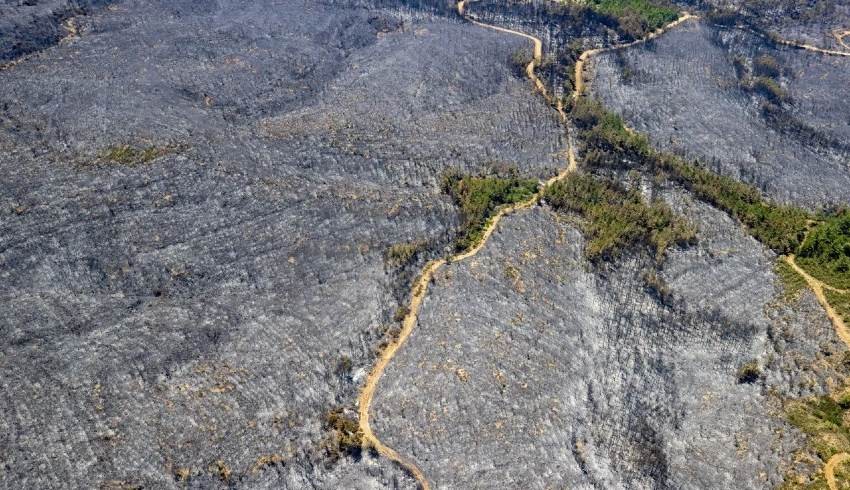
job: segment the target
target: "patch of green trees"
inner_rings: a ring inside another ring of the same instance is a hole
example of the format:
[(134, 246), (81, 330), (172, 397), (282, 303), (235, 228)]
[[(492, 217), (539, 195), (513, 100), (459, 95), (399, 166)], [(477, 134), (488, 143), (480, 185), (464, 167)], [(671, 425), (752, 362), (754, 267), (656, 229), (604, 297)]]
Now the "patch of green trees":
[(557, 210), (575, 212), (584, 218), (580, 225), (587, 238), (585, 253), (590, 260), (609, 260), (615, 258), (627, 247), (644, 245), (651, 248), (657, 259), (661, 259), (669, 246), (676, 244), (685, 245), (695, 238), (695, 229), (683, 219), (675, 215), (669, 207), (660, 200), (646, 201), (636, 189), (627, 190), (613, 181), (585, 173), (574, 173), (546, 188), (544, 196), (548, 204)]
[(462, 223), (462, 230), (454, 245), (458, 251), (466, 250), (475, 246), (481, 239), (489, 221), (501, 206), (513, 204), (530, 199), (538, 191), (538, 181), (534, 179), (524, 179), (514, 175), (508, 177), (488, 176), (481, 177), (473, 176), (464, 176), (457, 172), (450, 172), (443, 176), (442, 185), (443, 191), (452, 196), (456, 203), (460, 207)]

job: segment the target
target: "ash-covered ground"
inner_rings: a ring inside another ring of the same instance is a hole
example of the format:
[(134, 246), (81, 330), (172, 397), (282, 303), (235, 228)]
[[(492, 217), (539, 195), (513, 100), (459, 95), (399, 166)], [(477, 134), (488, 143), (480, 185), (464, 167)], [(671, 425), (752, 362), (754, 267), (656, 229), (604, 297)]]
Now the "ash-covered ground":
[(680, 0), (676, 2), (688, 8), (705, 8), (716, 9), (723, 16), (730, 16), (737, 21), (750, 25), (772, 36), (795, 42), (808, 44), (822, 48), (850, 52), (849, 43), (850, 38), (840, 39), (841, 34), (850, 31), (850, 4), (845, 0), (810, 0), (804, 1), (786, 0)]
[[(850, 58), (830, 56), (788, 47), (774, 46), (757, 36), (735, 29), (721, 29), (692, 21), (649, 44), (603, 55), (594, 60), (591, 90), (606, 106), (623, 115), (630, 126), (649, 137), (655, 145), (701, 159), (709, 168), (755, 185), (777, 200), (813, 208), (850, 202), (850, 148), (847, 143), (850, 132), (850, 85), (844, 82), (850, 74)], [(765, 104), (770, 102), (765, 96), (746, 89), (745, 73), (756, 59), (766, 56), (776, 61), (780, 72), (775, 83), (788, 99), (779, 105), (773, 116), (765, 115)]]
[(58, 42), (67, 36), (71, 21), (75, 16), (93, 13), (115, 1), (113, 0), (4, 0), (0, 2), (0, 65), (38, 51)]
[[(515, 66), (514, 53), (530, 50), (527, 39), (462, 22), (449, 1), (135, 0), (112, 2), (6, 1), (0, 7), (0, 91), (0, 380), (0, 487), (17, 488), (413, 488), (417, 484), (405, 470), (373, 452), (336, 457), (330, 453), (326, 413), (344, 407), (351, 416), (358, 390), (408, 297), (411, 280), (429, 258), (448, 255), (460, 221), (456, 207), (440, 188), (441, 176), (450, 168), (473, 174), (514, 168), (525, 177), (546, 178), (565, 166), (566, 128)], [(477, 256), (441, 269), (425, 298), (416, 330), (387, 369), (373, 404), (372, 426), (380, 439), (420, 466), (434, 488), (770, 488), (804, 461), (791, 455), (804, 442), (781, 414), (782, 399), (824, 393), (830, 378), (841, 377), (840, 343), (813, 295), (783, 301), (773, 270), (776, 258), (725, 215), (674, 187), (652, 191), (699, 227), (698, 244), (673, 251), (660, 264), (637, 249), (610, 263), (588, 263), (574, 216), (557, 216), (546, 204), (509, 216)], [(756, 183), (774, 197), (812, 207), (847, 199), (846, 139), (846, 62), (764, 45), (756, 36), (693, 24), (648, 45), (597, 60), (593, 92), (658, 144), (709, 160), (725, 173)], [(556, 59), (578, 35), (595, 44), (617, 40), (614, 33), (572, 18), (549, 19), (545, 1), (519, 5), (483, 1), (468, 8), (477, 19), (536, 34)], [(734, 59), (752, 60), (766, 49), (782, 63), (779, 81), (794, 101), (779, 107), (796, 118), (787, 125), (816, 138), (797, 137), (762, 117), (758, 95), (742, 90)], [(416, 243), (414, 260), (398, 268), (387, 260), (389, 247)], [(557, 96), (567, 74), (552, 62), (543, 76)], [(763, 375), (741, 382), (739, 369), (755, 360)]]
[[(323, 416), (329, 409), (352, 404), (360, 381), (405, 290), (404, 277), (384, 265), (390, 244), (422, 240), (433, 253), (441, 253), (457, 223), (455, 207), (439, 190), (439, 177), (448, 167), (476, 173), (497, 166), (516, 166), (524, 175), (544, 177), (563, 166), (564, 140), (554, 114), (509, 67), (510, 54), (528, 43), (422, 9), (291, 1), (187, 1), (125, 1), (74, 20), (79, 33), (0, 72), (0, 172), (0, 255), (2, 418), (0, 433), (0, 485), (8, 488), (199, 487), (381, 488), (412, 485), (406, 474), (383, 459), (328, 461), (323, 454)], [(103, 157), (122, 145), (163, 150), (162, 158), (132, 166)]]
[[(507, 218), (479, 256), (447, 267), (436, 278), (406, 349), (390, 365), (376, 399), (375, 425), (380, 437), (415, 460), (438, 488), (772, 488), (782, 483), (792, 452), (802, 445), (802, 437), (783, 420), (781, 397), (822, 393), (833, 371), (825, 368), (844, 348), (812, 294), (807, 293), (792, 309), (778, 301), (772, 256), (724, 214), (673, 190), (663, 197), (700, 227), (698, 246), (672, 253), (658, 272), (664, 293), (646, 279), (657, 270), (652, 260), (637, 254), (601, 269), (589, 265), (582, 255), (583, 236), (571, 225), (544, 206)], [(752, 384), (739, 382), (739, 368), (752, 360), (764, 367), (765, 377)]]

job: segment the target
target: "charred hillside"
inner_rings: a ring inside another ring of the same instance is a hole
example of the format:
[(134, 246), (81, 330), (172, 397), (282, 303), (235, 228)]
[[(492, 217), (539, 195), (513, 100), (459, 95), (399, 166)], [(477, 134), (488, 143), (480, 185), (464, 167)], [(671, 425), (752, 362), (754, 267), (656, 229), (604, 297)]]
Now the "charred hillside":
[(699, 18), (666, 1), (523, 2), (418, 0), (206, 1), (129, 0), (113, 2), (4, 2), (0, 8), (0, 145), (0, 380), (0, 486), (13, 488), (808, 488), (846, 479), (850, 439), (847, 411), (850, 234), (846, 58), (786, 35), (838, 27), (840, 4), (807, 10), (756, 2), (688, 5)]

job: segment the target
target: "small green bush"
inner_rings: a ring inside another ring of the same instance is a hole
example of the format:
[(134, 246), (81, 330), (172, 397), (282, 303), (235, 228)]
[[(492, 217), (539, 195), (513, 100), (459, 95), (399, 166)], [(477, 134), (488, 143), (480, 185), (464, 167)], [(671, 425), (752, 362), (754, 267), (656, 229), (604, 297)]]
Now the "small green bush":
[(574, 124), (581, 130), (588, 130), (597, 126), (600, 122), (608, 113), (602, 104), (595, 99), (588, 97), (579, 97), (564, 109), (569, 110), (570, 116)]
[(344, 354), (338, 361), (334, 371), (338, 376), (347, 376), (350, 374), (353, 367), (353, 363), (350, 357)]
[(336, 460), (345, 455), (349, 455), (356, 456), (360, 454), (363, 443), (363, 434), (359, 427), (358, 421), (346, 415), (346, 411), (342, 408), (335, 408), (325, 413), (323, 420), (325, 429), (330, 432), (330, 437), (326, 439), (323, 445), (327, 454), (332, 460)]
[(753, 79), (751, 83), (752, 90), (766, 98), (772, 102), (778, 104), (790, 102), (791, 98), (787, 91), (778, 84), (774, 79), (763, 76), (760, 76)]
[(400, 243), (390, 246), (388, 250), (387, 249), (386, 259), (389, 264), (394, 267), (400, 267), (408, 264), (414, 257), (418, 253), (425, 248), (425, 242), (415, 241), (413, 242)]
[(402, 322), (406, 318), (410, 311), (410, 309), (406, 306), (399, 306), (395, 311), (393, 317), (393, 321), (397, 322)]
[(747, 59), (740, 55), (735, 55), (732, 61), (732, 64), (736, 74), (736, 76), (739, 80), (743, 80), (747, 77), (749, 73), (749, 69), (747, 65)]
[(663, 279), (654, 270), (650, 270), (643, 273), (644, 290), (656, 297), (662, 304), (670, 305), (672, 301), (672, 297), (670, 289)]
[(751, 384), (757, 381), (762, 376), (762, 372), (757, 361), (753, 360), (746, 363), (739, 368), (737, 374), (737, 379), (739, 384)]
[(510, 59), (512, 68), (520, 75), (524, 74), (527, 67), (533, 60), (533, 55), (528, 49), (524, 48), (520, 48), (513, 52)]
[(845, 209), (823, 219), (808, 235), (802, 244), (798, 253), (798, 264), (813, 276), (838, 289), (850, 289), (850, 210)]
[(773, 57), (769, 55), (763, 55), (755, 58), (753, 62), (753, 70), (756, 75), (774, 79), (779, 77), (781, 74), (781, 67), (778, 61)]

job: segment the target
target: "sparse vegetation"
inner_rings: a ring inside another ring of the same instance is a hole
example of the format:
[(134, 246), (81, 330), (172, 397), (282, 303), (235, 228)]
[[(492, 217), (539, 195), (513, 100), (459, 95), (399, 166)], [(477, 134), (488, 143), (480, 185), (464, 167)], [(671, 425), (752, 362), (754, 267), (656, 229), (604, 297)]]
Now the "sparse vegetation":
[(393, 321), (398, 323), (403, 321), (405, 317), (409, 314), (410, 309), (406, 306), (399, 306), (395, 311), (393, 317)]
[(565, 97), (568, 97), (574, 91), (576, 82), (575, 77), (575, 65), (585, 48), (580, 39), (575, 39), (559, 51), (558, 61), (557, 65), (563, 70), (563, 85)]
[(825, 461), (838, 452), (850, 452), (850, 428), (845, 422), (845, 409), (830, 396), (821, 396), (805, 400), (797, 400), (788, 404), (785, 411), (790, 422), (808, 435), (813, 448), (821, 458)]
[(414, 242), (409, 242), (394, 244), (387, 250), (386, 259), (388, 264), (393, 267), (402, 267), (406, 265), (421, 251), (425, 248), (425, 242), (419, 241), (412, 241)]
[(453, 197), (456, 203), (460, 206), (462, 218), (462, 230), (455, 244), (457, 251), (466, 250), (476, 245), (481, 239), (489, 220), (501, 206), (508, 205), (528, 200), (537, 192), (538, 184), (537, 180), (531, 179), (522, 179), (514, 175), (506, 178), (498, 177), (482, 177), (462, 176), (456, 173), (451, 173), (444, 176), (443, 181), (443, 190)]
[(726, 9), (711, 9), (705, 17), (709, 23), (722, 26), (733, 26), (737, 24), (740, 16), (734, 11)]
[(363, 442), (363, 435), (361, 431), (357, 420), (347, 414), (347, 410), (343, 408), (335, 408), (325, 413), (323, 421), (325, 429), (330, 433), (323, 443), (323, 447), (327, 455), (332, 461), (336, 461), (341, 457), (346, 455), (351, 456), (358, 457), (361, 453)]
[(626, 128), (625, 123), (619, 115), (607, 111), (600, 102), (594, 99), (583, 97), (576, 100), (570, 108), (570, 113), (575, 124), (581, 131), (581, 138), (585, 145), (585, 149), (587, 164), (592, 167), (606, 158), (610, 163), (614, 161), (621, 162), (618, 166), (640, 165), (652, 155), (652, 150), (648, 140), (645, 136), (630, 131)]
[(753, 61), (753, 70), (756, 75), (776, 79), (781, 75), (781, 67), (778, 61), (773, 57), (769, 55), (763, 55), (756, 57)]
[(801, 292), (808, 287), (803, 277), (799, 274), (788, 264), (783, 259), (776, 262), (775, 272), (781, 283), (783, 290), (781, 294), (783, 299), (787, 301), (792, 301), (798, 298)]
[(515, 266), (511, 264), (507, 264), (504, 271), (506, 279), (508, 279), (513, 285), (514, 290), (521, 293), (525, 291), (525, 288), (523, 280), (521, 271)]
[(216, 475), (222, 481), (228, 481), (232, 475), (232, 471), (226, 463), (222, 460), (218, 460), (210, 464), (209, 471)]
[(109, 163), (123, 165), (133, 167), (147, 164), (161, 157), (174, 152), (177, 148), (173, 146), (150, 146), (139, 148), (128, 145), (119, 145), (106, 148), (100, 155), (100, 161), (103, 163)]
[[(833, 394), (792, 401), (786, 405), (785, 410), (789, 422), (808, 435), (808, 446), (825, 462), (836, 454), (850, 452), (850, 405), (850, 387), (846, 386)], [(780, 487), (784, 490), (800, 489), (813, 490), (828, 490), (822, 470), (810, 475), (802, 475), (792, 471), (785, 477), (785, 484)], [(835, 478), (838, 483), (850, 482), (850, 465), (844, 464), (835, 468)]]
[(672, 299), (670, 289), (663, 279), (653, 270), (644, 271), (643, 277), (644, 287), (646, 291), (656, 297), (663, 305), (670, 305)]
[(850, 294), (837, 292), (826, 289), (824, 293), (829, 303), (843, 319), (846, 323), (850, 324)]
[(765, 99), (760, 105), (761, 113), (768, 125), (776, 130), (794, 137), (799, 141), (806, 141), (808, 144), (829, 147), (829, 146), (845, 150), (850, 152), (850, 145), (843, 141), (818, 128), (816, 128), (806, 123), (796, 116), (793, 111)]
[[(724, 10), (745, 21), (755, 21), (767, 19), (774, 21), (778, 19), (793, 19), (798, 21), (807, 22), (828, 18), (835, 14), (836, 0), (809, 0), (805, 1), (793, 0), (743, 0), (735, 3), (741, 7), (738, 12), (734, 10)], [(749, 18), (756, 15), (756, 19)]]
[(338, 361), (334, 371), (336, 375), (343, 377), (349, 376), (353, 367), (353, 363), (350, 357), (344, 354)]
[(255, 462), (251, 469), (251, 473), (256, 473), (266, 468), (275, 466), (285, 462), (286, 458), (282, 455), (277, 453), (260, 456)]
[(750, 83), (751, 89), (764, 97), (774, 104), (779, 104), (791, 102), (790, 94), (775, 80), (765, 76), (757, 76)]
[(581, 138), (585, 142), (586, 162), (591, 167), (596, 166), (655, 169), (688, 189), (698, 197), (729, 213), (745, 225), (754, 237), (778, 253), (783, 254), (795, 251), (802, 241), (810, 215), (801, 209), (775, 204), (765, 200), (757, 189), (732, 178), (717, 174), (677, 156), (653, 150), (645, 136), (635, 134), (627, 130), (621, 118), (608, 112), (596, 101), (579, 99), (571, 109), (576, 124), (582, 131)]
[(755, 238), (779, 254), (786, 254), (795, 251), (805, 235), (809, 215), (802, 209), (772, 203), (764, 199), (757, 189), (732, 178), (720, 175), (671, 155), (665, 155), (657, 159), (658, 166), (674, 180), (690, 190), (698, 197), (725, 211), (744, 224)]
[(614, 182), (586, 174), (575, 173), (545, 189), (545, 198), (555, 209), (574, 212), (585, 218), (582, 227), (587, 237), (585, 253), (592, 260), (616, 258), (624, 248), (634, 245), (644, 245), (652, 248), (657, 258), (662, 258), (666, 249), (673, 244), (686, 244), (695, 238), (695, 229), (677, 216), (661, 201), (646, 202), (636, 190), (626, 190)]
[(524, 75), (526, 68), (531, 61), (532, 63), (533, 57), (532, 53), (528, 49), (524, 48), (521, 48), (514, 51), (511, 56), (511, 65), (516, 73), (519, 75)]
[(184, 482), (188, 481), (191, 476), (192, 472), (191, 468), (187, 467), (178, 467), (173, 469), (173, 474), (176, 481), (180, 482)]
[(762, 55), (752, 59), (752, 70), (746, 58), (737, 54), (732, 61), (739, 83), (739, 87), (745, 92), (759, 95), (763, 99), (760, 104), (761, 113), (767, 123), (773, 128), (784, 133), (793, 135), (799, 139), (821, 144), (842, 146), (842, 142), (837, 141), (825, 133), (803, 122), (790, 111), (787, 106), (793, 102), (788, 92), (782, 86), (779, 79), (784, 70), (777, 59), (769, 55)]

